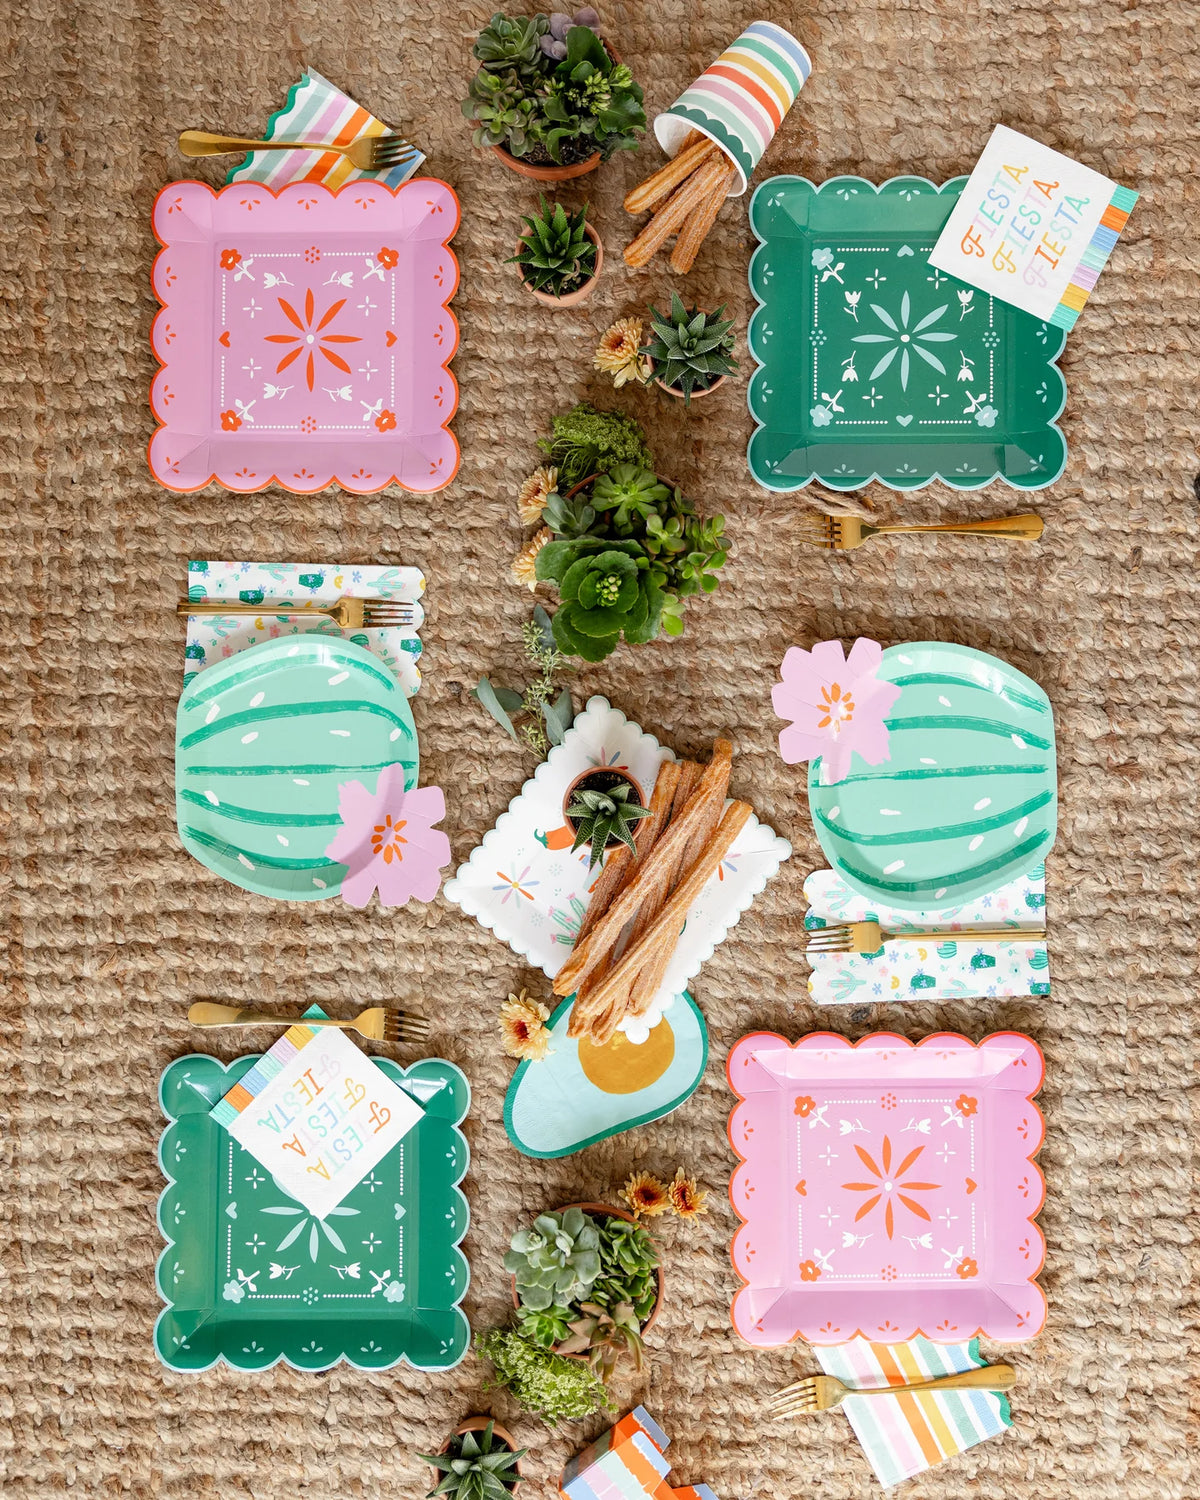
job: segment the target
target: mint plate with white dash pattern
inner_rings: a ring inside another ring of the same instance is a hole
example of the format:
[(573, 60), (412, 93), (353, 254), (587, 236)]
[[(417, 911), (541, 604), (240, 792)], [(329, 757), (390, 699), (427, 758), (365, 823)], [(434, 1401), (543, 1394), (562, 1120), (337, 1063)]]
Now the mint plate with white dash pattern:
[(342, 639), (317, 634), (267, 640), (205, 670), (186, 687), (179, 702), (176, 736), (176, 815), (183, 846), (204, 866), (236, 885), (265, 896), (292, 901), (326, 900), (339, 894), (347, 867), (324, 854), (342, 825), (339, 810), (339, 786), (357, 780), (372, 792), (384, 767), (398, 762), (404, 766), (406, 790), (417, 785), (418, 742), (408, 697), (400, 682), (373, 653)]

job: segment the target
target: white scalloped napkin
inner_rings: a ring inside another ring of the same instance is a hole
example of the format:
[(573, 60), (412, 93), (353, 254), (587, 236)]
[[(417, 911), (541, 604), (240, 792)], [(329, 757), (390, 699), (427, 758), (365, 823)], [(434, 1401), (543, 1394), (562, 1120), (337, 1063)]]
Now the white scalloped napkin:
[[(444, 889), (446, 897), (474, 917), (552, 979), (570, 953), (598, 871), (589, 877), (586, 848), (572, 854), (562, 806), (567, 790), (577, 776), (594, 767), (619, 766), (631, 772), (648, 800), (661, 764), (677, 757), (599, 696), (593, 696), (568, 732)], [(753, 816), (691, 909), (662, 986), (648, 1015), (622, 1025), (635, 1042), (684, 989), (792, 851), (789, 843)]]

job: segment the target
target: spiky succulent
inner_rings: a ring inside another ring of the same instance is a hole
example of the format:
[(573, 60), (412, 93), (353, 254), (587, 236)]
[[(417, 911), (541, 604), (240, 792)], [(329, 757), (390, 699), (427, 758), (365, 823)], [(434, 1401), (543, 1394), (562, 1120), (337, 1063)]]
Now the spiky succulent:
[(578, 792), (566, 810), (567, 817), (575, 825), (576, 835), (572, 851), (590, 843), (589, 869), (599, 863), (611, 839), (616, 839), (633, 851), (635, 846), (632, 830), (637, 821), (649, 815), (649, 810), (636, 801), (633, 787), (626, 781), (606, 791), (585, 789)]
[(693, 390), (707, 388), (722, 376), (736, 372), (738, 365), (731, 357), (734, 344), (731, 320), (722, 319), (724, 303), (712, 314), (695, 308), (687, 308), (677, 294), (672, 292), (670, 317), (665, 317), (651, 305), (651, 336), (645, 351), (654, 362), (656, 375), (666, 385), (682, 392), (685, 404), (689, 404)]
[(591, 1370), (606, 1383), (610, 1380), (619, 1361), (627, 1355), (631, 1356), (638, 1371), (643, 1367), (643, 1347), (639, 1321), (631, 1302), (622, 1301), (607, 1309), (592, 1302), (581, 1303), (579, 1316), (570, 1323), (571, 1336), (558, 1345), (557, 1353), (585, 1355)]
[(486, 70), (497, 72), (513, 69), (523, 76), (535, 75), (543, 71), (545, 54), (540, 44), (550, 31), (550, 19), (540, 13), (532, 17), (508, 17), (498, 11), (480, 32), (472, 52)]
[(606, 513), (616, 534), (623, 537), (635, 534), (644, 528), (647, 518), (669, 499), (672, 491), (650, 471), (633, 464), (619, 464), (598, 478), (591, 491), (591, 504), (595, 511)]
[(509, 1500), (512, 1488), (518, 1480), (517, 1463), (527, 1450), (513, 1450), (494, 1434), (494, 1424), (490, 1420), (482, 1432), (471, 1431), (456, 1435), (445, 1453), (417, 1455), (444, 1476), (430, 1493), (429, 1497), (445, 1495), (455, 1500)]
[(517, 1230), (510, 1241), (511, 1247), (504, 1260), (504, 1267), (514, 1276), (521, 1305), (542, 1313), (552, 1307), (567, 1308), (585, 1298), (600, 1272), (600, 1230), (591, 1218), (578, 1208), (570, 1208), (561, 1213), (540, 1214), (532, 1227)]
[(596, 246), (586, 232), (586, 204), (579, 211), (568, 214), (559, 203), (551, 207), (542, 196), (538, 214), (522, 218), (527, 228), (520, 238), (517, 254), (509, 259), (519, 265), (523, 279), (532, 290), (545, 292), (555, 297), (562, 297), (576, 290), (596, 272)]
[(640, 1325), (648, 1319), (654, 1308), (659, 1292), (657, 1272), (660, 1260), (653, 1241), (643, 1226), (610, 1216), (602, 1227), (600, 1250), (602, 1269), (590, 1292), (590, 1300), (607, 1309), (623, 1302), (631, 1303)]

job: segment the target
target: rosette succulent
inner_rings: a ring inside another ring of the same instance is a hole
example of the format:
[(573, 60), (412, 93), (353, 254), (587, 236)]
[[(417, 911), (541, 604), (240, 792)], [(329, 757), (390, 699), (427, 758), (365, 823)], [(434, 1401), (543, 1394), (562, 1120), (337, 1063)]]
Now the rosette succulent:
[(650, 559), (637, 541), (588, 537), (577, 540), (552, 541), (539, 552), (536, 565), (538, 579), (557, 582), (562, 603), (552, 621), (553, 635), (561, 650), (596, 663), (613, 652), (622, 637), (632, 645), (651, 641), (659, 632), (665, 600), (662, 589), (651, 574)]
[(627, 1355), (631, 1356), (638, 1372), (643, 1368), (643, 1345), (640, 1322), (631, 1303), (623, 1300), (608, 1309), (590, 1301), (581, 1304), (579, 1317), (570, 1323), (570, 1336), (557, 1347), (558, 1354), (576, 1354), (584, 1356), (593, 1372), (606, 1383), (610, 1380), (620, 1360)]
[(602, 1228), (600, 1249), (601, 1271), (591, 1290), (590, 1301), (609, 1310), (624, 1302), (631, 1304), (640, 1326), (651, 1315), (658, 1297), (658, 1253), (653, 1241), (643, 1226), (610, 1216)]
[(551, 29), (552, 20), (541, 14), (531, 17), (510, 18), (498, 12), (480, 32), (473, 49), (473, 54), (486, 70), (497, 72), (512, 70), (523, 76), (539, 75), (543, 70), (545, 53), (541, 44)]
[(686, 405), (690, 405), (692, 391), (709, 387), (723, 376), (736, 372), (738, 365), (732, 357), (734, 341), (732, 320), (721, 319), (725, 304), (712, 313), (685, 306), (677, 294), (672, 292), (670, 317), (665, 317), (651, 305), (651, 337), (644, 351), (654, 363), (656, 376), (667, 386), (682, 393)]
[(561, 1213), (547, 1213), (539, 1216), (532, 1227), (517, 1230), (510, 1241), (511, 1247), (504, 1260), (504, 1266), (515, 1278), (520, 1304), (538, 1313), (554, 1307), (567, 1308), (582, 1301), (588, 1294), (601, 1269), (599, 1227), (579, 1208), (569, 1208)]
[(633, 464), (620, 464), (598, 478), (591, 492), (591, 505), (596, 512), (606, 513), (615, 533), (623, 537), (637, 534), (644, 530), (647, 519), (671, 499), (671, 490), (650, 471)]
[(542, 513), (542, 521), (558, 538), (579, 538), (590, 534), (596, 522), (596, 511), (584, 496), (577, 496), (569, 499), (555, 491), (548, 495)]
[(533, 143), (540, 128), (541, 117), (537, 101), (529, 97), (515, 73), (501, 74), (480, 70), (471, 81), (468, 99), (462, 103), (463, 113), (477, 124), (471, 140), (476, 147), (505, 146), (514, 156), (522, 156)]

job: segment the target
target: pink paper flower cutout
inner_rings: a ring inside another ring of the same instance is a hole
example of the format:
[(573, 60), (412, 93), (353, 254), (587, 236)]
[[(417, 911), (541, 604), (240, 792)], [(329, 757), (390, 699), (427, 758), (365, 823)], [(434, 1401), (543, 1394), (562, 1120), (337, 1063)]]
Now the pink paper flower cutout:
[(344, 825), (324, 851), (328, 857), (346, 865), (348, 872), (342, 883), (342, 898), (353, 907), (365, 908), (376, 889), (383, 907), (403, 906), (412, 897), (425, 902), (434, 899), (441, 885), (440, 870), (450, 862), (451, 850), (448, 835), (432, 827), (445, 816), (445, 797), (440, 787), (427, 787), (405, 792), (403, 766), (395, 763), (384, 768), (373, 793), (357, 780), (339, 786), (339, 815)]
[(883, 650), (877, 642), (859, 637), (846, 658), (839, 640), (818, 642), (809, 653), (795, 646), (788, 650), (781, 667), (782, 681), (773, 688), (772, 701), (778, 717), (794, 721), (779, 734), (780, 755), (789, 764), (821, 758), (821, 784), (830, 785), (843, 779), (850, 773), (852, 753), (856, 751), (867, 764), (874, 765), (890, 759), (885, 717), (901, 691), (897, 685), (876, 678)]

